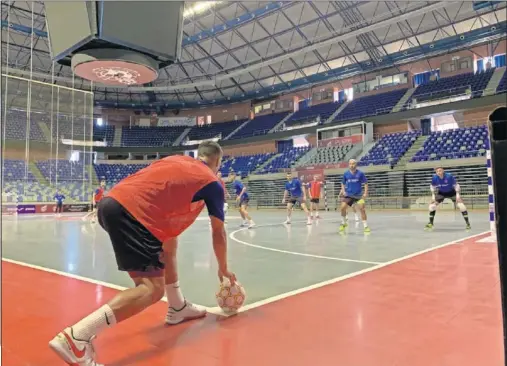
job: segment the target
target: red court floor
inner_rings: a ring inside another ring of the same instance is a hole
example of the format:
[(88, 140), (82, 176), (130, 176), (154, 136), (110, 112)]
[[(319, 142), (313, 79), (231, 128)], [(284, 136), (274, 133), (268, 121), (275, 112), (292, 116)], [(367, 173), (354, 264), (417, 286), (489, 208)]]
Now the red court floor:
[[(283, 365), (298, 366), (407, 366), (504, 366), (503, 354), (501, 310), (496, 245), (480, 243), (470, 239), (330, 285), (281, 300), (226, 319), (210, 315), (205, 319), (169, 327), (162, 325), (167, 304), (160, 303), (136, 317), (104, 332), (96, 340), (98, 360), (108, 365), (277, 366)], [(5, 365), (57, 366), (61, 364), (46, 343), (60, 330), (93, 310), (113, 295), (114, 290), (58, 275), (3, 262), (2, 348)]]

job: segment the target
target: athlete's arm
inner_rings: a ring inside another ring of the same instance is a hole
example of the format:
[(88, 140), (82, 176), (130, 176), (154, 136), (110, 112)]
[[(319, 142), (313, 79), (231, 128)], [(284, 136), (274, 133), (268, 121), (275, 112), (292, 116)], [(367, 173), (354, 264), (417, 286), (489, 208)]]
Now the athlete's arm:
[(340, 196), (344, 196), (345, 194), (345, 188), (346, 180), (345, 173), (342, 178), (341, 187), (340, 193), (339, 194)]
[(361, 183), (365, 184), (364, 185), (364, 191), (363, 196), (364, 198), (368, 197), (368, 193), (369, 189), (368, 185), (368, 181), (366, 177), (363, 172), (363, 174), (361, 176)]
[(282, 203), (283, 205), (286, 201), (286, 200), (288, 193), (288, 183), (286, 183), (285, 188), (285, 189), (283, 197)]
[(236, 281), (235, 274), (228, 272), (227, 257), (227, 236), (225, 231), (224, 222), (225, 217), (223, 208), (225, 201), (225, 193), (220, 183), (218, 182), (212, 182), (200, 190), (194, 197), (193, 201), (204, 200), (211, 220), (212, 236), (213, 249), (217, 260), (219, 271), (219, 278), (226, 277), (233, 283)]

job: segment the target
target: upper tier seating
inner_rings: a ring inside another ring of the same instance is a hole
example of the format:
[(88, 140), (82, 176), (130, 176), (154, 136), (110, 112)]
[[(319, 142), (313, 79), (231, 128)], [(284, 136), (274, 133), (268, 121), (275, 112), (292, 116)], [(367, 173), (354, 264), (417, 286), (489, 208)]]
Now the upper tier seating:
[(240, 120), (216, 123), (202, 126), (194, 126), (190, 131), (187, 136), (188, 140), (202, 140), (220, 137), (220, 139), (224, 139), (243, 123), (247, 120), (245, 118)]
[[(6, 132), (6, 139), (21, 140), (25, 140), (27, 136), (27, 116), (26, 111), (16, 110), (8, 110), (7, 115), (5, 128)], [(41, 115), (37, 113), (30, 113), (30, 119), (29, 140), (35, 141), (48, 142), (44, 135), (40, 128), (38, 123), (41, 119)]]
[(224, 177), (228, 175), (231, 170), (235, 172), (242, 177), (245, 177), (251, 173), (264, 163), (274, 155), (274, 153), (264, 153), (258, 154), (245, 156), (233, 157), (229, 158), (222, 163), (220, 170)]
[[(5, 159), (3, 162), (3, 169), (4, 179), (9, 180), (18, 180), (22, 181), (29, 180), (36, 180), (32, 173), (30, 169), (25, 165), (25, 161), (23, 160)], [(24, 177), (26, 172), (26, 178)]]
[(104, 141), (104, 138), (105, 139), (108, 145), (112, 145), (114, 138), (115, 130), (115, 126), (109, 125), (105, 125), (107, 126), (94, 126), (93, 129), (93, 140), (96, 141)]
[(171, 146), (174, 141), (183, 133), (188, 126), (160, 127), (131, 126), (133, 127), (122, 127), (122, 146)]
[(331, 146), (321, 147), (317, 149), (317, 153), (304, 165), (321, 164), (335, 164), (343, 161), (348, 152), (352, 149), (353, 145), (344, 145), (340, 146)]
[(259, 135), (264, 135), (266, 134), (279, 123), (282, 119), (286, 117), (290, 112), (280, 112), (256, 117), (250, 121), (241, 129), (229, 139), (234, 139), (245, 138), (254, 136)]
[(381, 138), (365, 156), (363, 156), (358, 165), (362, 166), (373, 165), (389, 165), (394, 166), (413, 144), (417, 138), (421, 135), (421, 131), (412, 131), (410, 132), (404, 132), (385, 135)]
[(95, 172), (99, 180), (106, 180), (107, 184), (116, 183), (130, 175), (144, 168), (150, 164), (144, 164), (140, 163), (138, 164), (98, 164), (94, 165)]
[(91, 179), (90, 172), (91, 166), (85, 164), (81, 161), (71, 161), (63, 159), (54, 159), (50, 160), (38, 161), (35, 164), (45, 178), (52, 182), (53, 180), (62, 181), (80, 181), (85, 180), (87, 181)]
[(334, 121), (342, 121), (354, 119), (360, 119), (364, 117), (390, 113), (394, 107), (408, 90), (409, 89), (402, 89), (384, 93), (360, 97), (354, 99), (335, 117)]
[(507, 92), (507, 70), (506, 70), (503, 75), (496, 90), (497, 93), (502, 93)]
[(285, 123), (286, 126), (292, 126), (315, 120), (319, 115), (321, 123), (325, 122), (343, 103), (339, 102), (329, 102), (331, 103), (326, 103), (314, 105), (304, 109), (301, 109), (294, 113)]
[(266, 166), (258, 173), (261, 174), (265, 174), (278, 172), (280, 169), (284, 169), (292, 167), (300, 158), (308, 152), (312, 148), (309, 146), (307, 147), (302, 147), (290, 148), (283, 151), (280, 155), (275, 158)]
[(490, 69), (483, 72), (461, 74), (432, 81), (419, 85), (412, 95), (411, 100), (415, 99), (420, 102), (446, 98), (457, 95), (463, 95), (471, 86), (472, 93), (472, 97), (479, 97), (482, 95), (482, 91), (486, 89), (488, 83), (495, 69)]
[(466, 158), (480, 156), (484, 156), (489, 145), (487, 126), (475, 126), (473, 127), (463, 128), (445, 131), (432, 132), (424, 144), (421, 150), (412, 157), (411, 162), (431, 161), (445, 159)]

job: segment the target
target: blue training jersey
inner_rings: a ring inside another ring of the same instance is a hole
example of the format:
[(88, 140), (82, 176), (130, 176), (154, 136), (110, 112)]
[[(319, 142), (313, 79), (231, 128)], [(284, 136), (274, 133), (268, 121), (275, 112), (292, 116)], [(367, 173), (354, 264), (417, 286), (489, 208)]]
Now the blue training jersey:
[(289, 193), (291, 197), (301, 197), (303, 194), (302, 190), (302, 186), (300, 180), (294, 177), (291, 181), (287, 181), (285, 185), (285, 188)]
[(343, 174), (342, 183), (345, 188), (345, 196), (362, 196), (363, 190), (363, 184), (366, 184), (368, 182), (366, 176), (362, 171), (358, 170), (354, 173), (349, 170)]
[[(241, 181), (237, 180), (236, 179), (233, 183), (233, 187), (235, 190), (236, 195), (240, 195), (244, 187), (243, 183)], [(245, 193), (239, 198), (242, 199), (248, 199), (249, 197), (247, 192), (245, 190)]]
[(64, 199), (65, 201), (65, 196), (61, 194), (55, 194), (54, 199), (55, 200), (56, 200), (58, 204), (64, 203), (63, 202)]
[(436, 188), (438, 192), (446, 193), (451, 192), (456, 184), (456, 180), (452, 174), (445, 172), (443, 178), (441, 178), (436, 174), (433, 175), (432, 182), (431, 184)]

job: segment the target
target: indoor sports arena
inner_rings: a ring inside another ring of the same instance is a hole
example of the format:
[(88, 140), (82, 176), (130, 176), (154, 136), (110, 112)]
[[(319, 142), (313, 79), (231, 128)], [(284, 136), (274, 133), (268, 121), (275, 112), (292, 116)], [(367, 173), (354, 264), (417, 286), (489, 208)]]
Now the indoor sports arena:
[(33, 1), (1, 0), (1, 348), (1, 363), (10, 366), (163, 366), (338, 366), (505, 366), (505, 336), (507, 329), (507, 169), (507, 3), (503, 1), (194, 1)]

